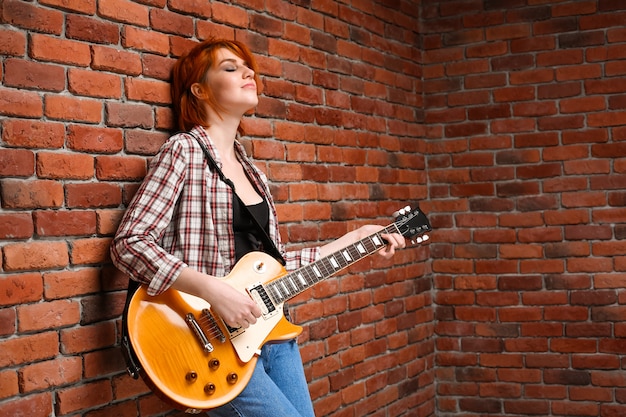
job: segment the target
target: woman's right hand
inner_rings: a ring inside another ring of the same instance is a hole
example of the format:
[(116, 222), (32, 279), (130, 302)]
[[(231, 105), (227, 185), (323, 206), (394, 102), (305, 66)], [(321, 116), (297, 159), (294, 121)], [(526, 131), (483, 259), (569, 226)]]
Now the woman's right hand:
[(256, 323), (257, 319), (261, 316), (261, 310), (258, 305), (254, 302), (250, 296), (237, 290), (226, 282), (216, 278), (210, 278), (210, 295), (207, 296), (208, 300), (211, 305), (214, 312), (229, 326), (235, 328), (247, 328), (251, 325)]
[(260, 308), (252, 299), (248, 294), (239, 291), (222, 279), (202, 273), (188, 267), (184, 268), (172, 285), (174, 289), (185, 292), (204, 299), (211, 305), (213, 311), (229, 326), (233, 328), (246, 328), (255, 323), (262, 313)]

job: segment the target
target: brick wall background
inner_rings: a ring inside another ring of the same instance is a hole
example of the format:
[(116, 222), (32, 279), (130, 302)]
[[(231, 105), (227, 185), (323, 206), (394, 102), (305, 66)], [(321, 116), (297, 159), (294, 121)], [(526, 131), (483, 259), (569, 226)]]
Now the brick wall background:
[(281, 215), (284, 238), (296, 246), (333, 238), (365, 221), (385, 223), (397, 207), (420, 201), (435, 228), (430, 245), (406, 250), (387, 264), (368, 259), (337, 278), (324, 282), (294, 301), (294, 319), (305, 326), (301, 346), (316, 410), (319, 416), (521, 416), (618, 416), (626, 414), (625, 350), (626, 276), (626, 6), (621, 0), (557, 0), (285, 1), (87, 0), (0, 1), (0, 79), (0, 199), (0, 250), (0, 413), (12, 416), (156, 416), (177, 414), (124, 372), (118, 339), (125, 280), (111, 268), (106, 251), (120, 215), (144, 173), (147, 162), (172, 129), (167, 80), (171, 62), (196, 40), (212, 36), (243, 39), (258, 56), (265, 88), (256, 114), (247, 120), (245, 145), (270, 177)]
[[(245, 41), (258, 57), (265, 89), (256, 113), (246, 121), (245, 146), (271, 180), (285, 239), (295, 246), (329, 240), (365, 222), (389, 224), (394, 210), (427, 198), (423, 131), (420, 119), (422, 105), (417, 3), (408, 1), (347, 3), (331, 1), (79, 0), (0, 1), (0, 80), (0, 194), (2, 210), (0, 214), (0, 416), (155, 416), (179, 414), (149, 392), (144, 383), (127, 376), (119, 347), (119, 328), (127, 281), (110, 266), (108, 247), (125, 206), (146, 171), (146, 162), (169, 135), (173, 125), (169, 104), (169, 70), (177, 57), (200, 39), (216, 36)], [(389, 263), (369, 258), (342, 275), (320, 284), (294, 300), (294, 319), (306, 327), (300, 343), (315, 407), (319, 416), (432, 414), (434, 407), (434, 332), (429, 255), (427, 246), (404, 251)]]
[(436, 229), (436, 243), (430, 246), (433, 261), (436, 340), (437, 415), (626, 416), (626, 382), (625, 373), (626, 333), (623, 321), (626, 311), (626, 74), (626, 2), (613, 0), (575, 1), (522, 0), (486, 1), (422, 1), (423, 34), (424, 123), (428, 140), (427, 164), (430, 216)]

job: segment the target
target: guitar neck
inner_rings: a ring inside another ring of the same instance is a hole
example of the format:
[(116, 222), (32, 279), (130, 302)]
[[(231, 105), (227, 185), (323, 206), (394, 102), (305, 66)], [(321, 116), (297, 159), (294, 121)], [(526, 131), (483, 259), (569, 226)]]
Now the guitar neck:
[(395, 224), (391, 224), (382, 230), (343, 248), (314, 262), (300, 268), (265, 285), (265, 289), (272, 299), (275, 304), (280, 304), (289, 299), (294, 297), (314, 285), (348, 267), (360, 260), (376, 252), (387, 244), (380, 234), (399, 233), (398, 228)]

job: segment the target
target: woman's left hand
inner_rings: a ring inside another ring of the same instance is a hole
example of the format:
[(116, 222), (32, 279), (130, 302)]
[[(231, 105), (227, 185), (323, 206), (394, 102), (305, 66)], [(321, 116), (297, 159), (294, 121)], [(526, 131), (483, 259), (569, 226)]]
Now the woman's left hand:
[[(325, 256), (342, 249), (349, 245), (366, 238), (384, 229), (384, 227), (379, 225), (365, 225), (347, 233), (340, 238), (334, 241), (320, 247), (320, 256)], [(386, 241), (386, 245), (379, 250), (377, 253), (387, 259), (391, 258), (395, 253), (396, 249), (406, 248), (406, 240), (400, 233), (381, 233), (380, 237)]]
[[(390, 259), (395, 253), (396, 249), (401, 249), (406, 247), (406, 240), (400, 233), (381, 233), (380, 236), (388, 243), (377, 253), (387, 259)], [(365, 225), (356, 230), (359, 235), (360, 240), (385, 228), (383, 226), (373, 225)]]
[(395, 253), (395, 249), (402, 249), (406, 247), (406, 240), (401, 234), (397, 233), (391, 234), (381, 234), (381, 237), (387, 241), (387, 245), (379, 251), (377, 253), (387, 259), (390, 259)]

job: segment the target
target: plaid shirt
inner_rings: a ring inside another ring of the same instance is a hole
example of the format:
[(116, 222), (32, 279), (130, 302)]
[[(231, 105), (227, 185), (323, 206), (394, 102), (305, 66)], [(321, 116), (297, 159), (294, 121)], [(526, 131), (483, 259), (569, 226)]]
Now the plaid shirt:
[[(189, 267), (213, 276), (223, 277), (233, 268), (235, 257), (235, 241), (233, 229), (233, 190), (220, 179), (218, 174), (210, 170), (202, 149), (192, 134), (204, 142), (217, 163), (221, 166), (220, 158), (211, 140), (202, 127), (196, 126), (190, 133), (177, 133), (169, 139), (151, 161), (149, 171), (125, 213), (111, 247), (111, 256), (115, 266), (133, 279), (148, 285), (148, 294), (157, 295), (169, 288), (183, 269)], [(319, 248), (307, 248), (297, 251), (286, 251), (280, 239), (275, 207), (269, 189), (266, 176), (247, 158), (242, 144), (235, 142), (236, 153), (246, 173), (269, 204), (269, 235), (285, 258), (287, 270), (292, 270), (319, 258)]]

